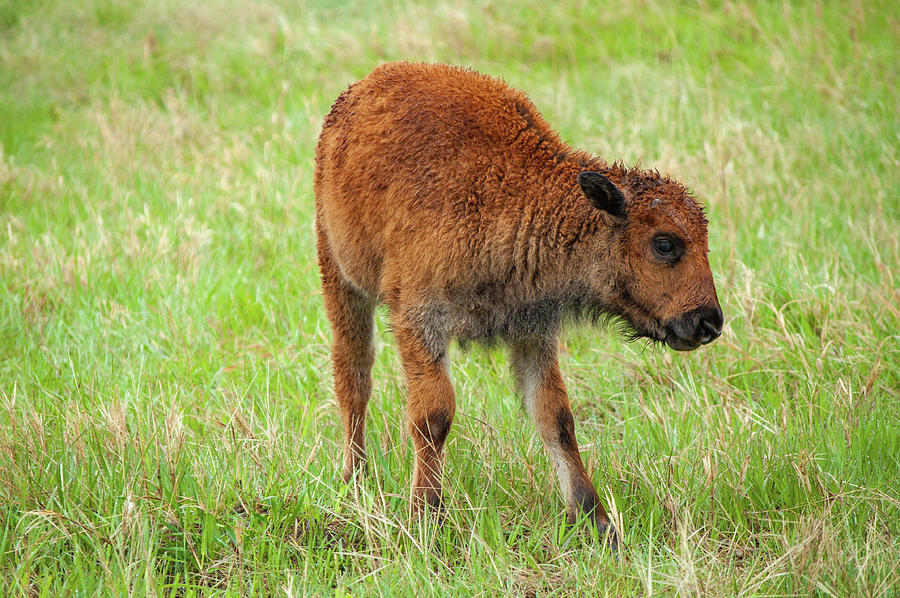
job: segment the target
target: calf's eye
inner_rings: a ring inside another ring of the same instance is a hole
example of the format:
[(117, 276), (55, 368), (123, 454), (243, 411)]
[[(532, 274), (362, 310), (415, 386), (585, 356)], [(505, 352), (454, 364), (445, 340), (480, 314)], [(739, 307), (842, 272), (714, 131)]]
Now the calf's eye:
[(674, 254), (674, 244), (670, 240), (666, 239), (656, 239), (654, 242), (654, 246), (658, 252), (665, 255), (668, 254)]
[(659, 237), (655, 237), (652, 241), (652, 247), (655, 255), (659, 258), (668, 261), (674, 261), (678, 259), (680, 253), (679, 248), (675, 241), (669, 237), (661, 236)]

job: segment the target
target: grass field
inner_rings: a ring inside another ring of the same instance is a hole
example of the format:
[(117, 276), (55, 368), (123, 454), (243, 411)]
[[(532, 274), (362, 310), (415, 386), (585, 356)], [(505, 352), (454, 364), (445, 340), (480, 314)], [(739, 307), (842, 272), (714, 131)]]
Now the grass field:
[[(592, 595), (763, 595), (888, 596), (900, 591), (900, 114), (897, 95), (900, 22), (890, 3), (547, 2), (240, 2), (0, 0), (0, 594), (13, 596)], [(689, 355), (622, 341), (609, 331), (583, 328), (565, 334), (562, 360), (586, 465), (620, 523), (627, 549), (614, 555), (564, 524), (564, 507), (547, 457), (515, 394), (503, 350), (454, 350), (450, 359), (460, 408), (449, 440), (446, 478), (449, 512), (443, 526), (408, 518), (407, 497), (413, 455), (402, 417), (404, 380), (382, 313), (369, 426), (372, 475), (356, 499), (339, 478), (340, 434), (330, 374), (329, 339), (314, 259), (312, 159), (319, 126), (338, 92), (382, 62), (399, 58), (466, 64), (523, 88), (568, 142), (608, 158), (660, 168), (690, 185), (709, 210), (711, 261), (727, 323), (721, 340)]]

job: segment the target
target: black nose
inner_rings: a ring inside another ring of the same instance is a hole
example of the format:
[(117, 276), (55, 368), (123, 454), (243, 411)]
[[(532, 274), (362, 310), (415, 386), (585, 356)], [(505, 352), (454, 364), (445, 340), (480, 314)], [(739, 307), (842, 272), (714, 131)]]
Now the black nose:
[(704, 307), (699, 309), (695, 312), (697, 317), (697, 325), (695, 335), (695, 340), (702, 344), (708, 344), (720, 336), (724, 320), (722, 310), (717, 306), (713, 307)]

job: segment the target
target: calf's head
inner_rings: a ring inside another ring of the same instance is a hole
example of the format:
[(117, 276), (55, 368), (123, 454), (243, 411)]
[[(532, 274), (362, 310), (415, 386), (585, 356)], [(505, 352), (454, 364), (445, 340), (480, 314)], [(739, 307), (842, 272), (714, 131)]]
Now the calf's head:
[(645, 337), (664, 342), (675, 350), (688, 351), (713, 341), (721, 334), (723, 319), (708, 261), (707, 222), (702, 209), (683, 186), (656, 173), (625, 168), (611, 171), (610, 176), (618, 176), (618, 186), (601, 173), (588, 171), (578, 174), (578, 182), (584, 194), (594, 207), (607, 212), (613, 225), (612, 264), (614, 275), (611, 295), (605, 297), (606, 308), (622, 318), (633, 328), (635, 337)]

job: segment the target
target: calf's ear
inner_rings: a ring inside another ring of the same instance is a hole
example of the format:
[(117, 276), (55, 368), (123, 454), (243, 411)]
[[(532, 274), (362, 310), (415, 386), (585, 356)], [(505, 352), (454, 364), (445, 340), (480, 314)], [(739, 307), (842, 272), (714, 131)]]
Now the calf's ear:
[(583, 171), (578, 174), (577, 180), (586, 197), (596, 208), (607, 211), (614, 216), (622, 219), (626, 218), (625, 207), (625, 198), (622, 192), (606, 177), (599, 173), (591, 171)]

